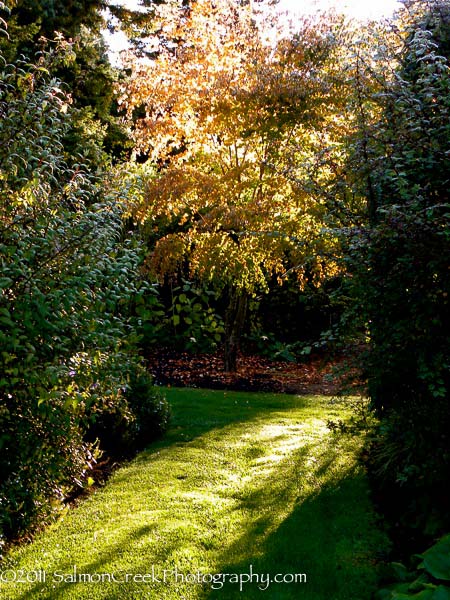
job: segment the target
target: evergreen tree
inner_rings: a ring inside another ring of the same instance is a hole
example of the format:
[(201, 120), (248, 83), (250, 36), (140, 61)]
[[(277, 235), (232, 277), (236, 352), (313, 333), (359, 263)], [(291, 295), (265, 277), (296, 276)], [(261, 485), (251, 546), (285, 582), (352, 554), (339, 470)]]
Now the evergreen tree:
[(64, 40), (71, 45), (71, 53), (65, 55), (64, 61), (55, 61), (52, 66), (52, 75), (63, 81), (70, 95), (77, 113), (74, 117), (72, 130), (68, 134), (65, 141), (67, 156), (72, 155), (76, 147), (83, 148), (83, 161), (95, 167), (105, 163), (109, 156), (118, 159), (129, 146), (125, 130), (120, 126), (114, 98), (114, 85), (120, 75), (109, 63), (106, 45), (101, 33), (104, 22), (101, 12), (107, 5), (103, 0), (72, 0), (62, 3), (55, 0), (37, 0), (31, 3), (26, 0), (11, 0), (3, 6), (2, 14), (8, 25), (8, 35), (0, 38), (0, 48), (5, 59), (10, 64), (14, 63), (21, 57), (33, 63), (36, 54), (41, 52), (54, 40)]

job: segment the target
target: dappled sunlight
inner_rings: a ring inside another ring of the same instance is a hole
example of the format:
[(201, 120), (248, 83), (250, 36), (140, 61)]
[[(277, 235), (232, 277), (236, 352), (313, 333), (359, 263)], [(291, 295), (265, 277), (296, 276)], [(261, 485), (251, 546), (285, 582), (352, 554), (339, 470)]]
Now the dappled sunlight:
[(303, 423), (293, 424), (287, 420), (282, 423), (276, 424), (268, 424), (263, 427), (260, 432), (260, 438), (267, 440), (279, 438), (285, 436), (297, 436), (298, 438), (307, 437), (310, 439), (311, 435), (319, 436), (331, 433), (322, 419), (309, 418), (307, 422)]
[(315, 419), (302, 425), (294, 425), (287, 423), (266, 425), (258, 432), (258, 436), (264, 444), (266, 449), (264, 455), (255, 459), (254, 466), (260, 467), (260, 472), (265, 472), (269, 475), (267, 471), (272, 465), (275, 469), (278, 464), (289, 458), (294, 453), (301, 448), (311, 444), (311, 439), (317, 438), (321, 443), (325, 436), (329, 436), (330, 432), (323, 421)]
[[(321, 545), (330, 546), (329, 536), (334, 517), (333, 507), (326, 502), (317, 514), (305, 512), (305, 523), (301, 517), (303, 505), (321, 506), (321, 496), (328, 494), (339, 496), (342, 483), (354, 473), (357, 463), (355, 451), (359, 443), (336, 438), (326, 427), (326, 402), (315, 401), (305, 405), (305, 400), (280, 396), (277, 404), (268, 403), (264, 413), (264, 400), (255, 396), (255, 405), (243, 420), (232, 414), (183, 442), (187, 429), (175, 424), (176, 436), (169, 432), (170, 445), (158, 444), (118, 471), (104, 489), (98, 491), (29, 547), (20, 549), (15, 556), (23, 568), (70, 573), (74, 564), (83, 573), (150, 573), (153, 568), (160, 573), (217, 573), (231, 567), (241, 571), (249, 564), (264, 563), (266, 554), (273, 552), (273, 539), (281, 548), (277, 569), (292, 568), (285, 547), (294, 547), (297, 534), (293, 529), (279, 538), (285, 523), (298, 519), (302, 528), (312, 527), (311, 518), (328, 522), (326, 530), (318, 532), (307, 565), (310, 571), (319, 558), (312, 555)], [(125, 583), (105, 582), (94, 588), (86, 583), (60, 582), (36, 596), (40, 598), (84, 598), (88, 586), (93, 599), (117, 597), (126, 588), (126, 598), (145, 598), (154, 593), (159, 598), (203, 598), (209, 590), (188, 582), (158, 581), (149, 577), (150, 582), (134, 581)], [(27, 599), (38, 593), (38, 585), (24, 585), (22, 594), (14, 598)], [(44, 548), (56, 542), (58, 546), (45, 555)], [(312, 542), (304, 540), (305, 548)]]

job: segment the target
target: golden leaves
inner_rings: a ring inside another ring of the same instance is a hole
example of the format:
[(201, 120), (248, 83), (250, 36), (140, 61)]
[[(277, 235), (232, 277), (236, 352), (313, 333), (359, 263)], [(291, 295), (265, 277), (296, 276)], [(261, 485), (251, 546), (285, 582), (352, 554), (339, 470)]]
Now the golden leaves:
[(160, 281), (164, 281), (164, 276), (176, 275), (179, 269), (185, 260), (190, 246), (188, 237), (180, 234), (169, 234), (159, 239), (153, 251), (148, 255), (144, 265), (146, 270), (150, 272), (152, 276), (156, 276)]
[(314, 276), (319, 278), (332, 271), (331, 262), (311, 259), (311, 253), (322, 251), (318, 245), (326, 207), (320, 193), (335, 176), (334, 170), (343, 160), (335, 140), (346, 123), (344, 102), (335, 91), (339, 75), (333, 54), (335, 41), (323, 28), (306, 27), (302, 35), (282, 42), (275, 48), (263, 44), (247, 8), (238, 8), (235, 2), (223, 0), (212, 11), (210, 1), (198, 0), (171, 23), (174, 45), (163, 48), (158, 58), (148, 65), (134, 65), (133, 73), (121, 90), (121, 102), (135, 122), (136, 151), (148, 153), (150, 163), (158, 166), (158, 172), (147, 181), (144, 204), (137, 208), (135, 217), (140, 221), (153, 224), (153, 233), (159, 235), (148, 265), (157, 276), (162, 277), (188, 264), (192, 275), (214, 281), (220, 286), (230, 282), (251, 292), (264, 286), (270, 274), (282, 275), (293, 261), (312, 260)]

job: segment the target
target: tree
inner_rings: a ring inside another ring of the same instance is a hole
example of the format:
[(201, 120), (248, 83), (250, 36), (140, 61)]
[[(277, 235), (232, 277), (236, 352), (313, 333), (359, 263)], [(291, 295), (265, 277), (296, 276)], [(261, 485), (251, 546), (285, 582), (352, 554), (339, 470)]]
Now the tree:
[(326, 204), (311, 192), (310, 168), (325, 180), (327, 165), (313, 161), (318, 147), (327, 143), (329, 154), (334, 154), (331, 138), (338, 128), (333, 126), (340, 99), (335, 93), (338, 77), (334, 54), (337, 50), (337, 40), (325, 22), (305, 23), (302, 33), (294, 38), (281, 41), (276, 48), (265, 44), (248, 8), (229, 1), (218, 5), (203, 0), (196, 3), (178, 19), (166, 25), (167, 36), (178, 43), (160, 47), (157, 57), (148, 64), (136, 63), (130, 78), (122, 87), (120, 102), (135, 124), (136, 155), (147, 158), (153, 170), (146, 187), (144, 201), (135, 207), (134, 215), (155, 240), (147, 265), (161, 280), (187, 264), (189, 274), (228, 291), (226, 368), (235, 369), (237, 344), (245, 315), (247, 298), (258, 290), (267, 290), (267, 281), (274, 273), (280, 280), (294, 264), (301, 284), (307, 270), (318, 281), (337, 268), (332, 256), (336, 239), (324, 232)]
[(117, 117), (114, 95), (114, 85), (119, 76), (109, 63), (106, 46), (100, 31), (104, 22), (101, 12), (107, 5), (103, 0), (88, 0), (61, 2), (38, 0), (31, 3), (24, 0), (11, 0), (3, 11), (8, 23), (8, 34), (0, 38), (0, 47), (7, 62), (11, 64), (24, 57), (33, 63), (36, 53), (46, 49), (46, 45), (50, 40), (65, 39), (70, 45), (70, 51), (54, 60), (48, 67), (54, 76), (63, 81), (66, 91), (70, 92), (73, 100), (72, 125), (65, 138), (66, 159), (81, 149), (85, 160), (94, 168), (101, 163), (108, 162), (109, 158), (121, 159), (128, 148), (128, 138)]

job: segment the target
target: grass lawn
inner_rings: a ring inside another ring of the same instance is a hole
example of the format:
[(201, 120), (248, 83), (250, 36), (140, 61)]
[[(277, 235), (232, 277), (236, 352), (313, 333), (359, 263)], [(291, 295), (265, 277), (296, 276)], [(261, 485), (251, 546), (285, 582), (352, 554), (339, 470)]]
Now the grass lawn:
[(114, 473), (108, 483), (36, 538), (32, 544), (12, 550), (1, 567), (0, 599), (62, 599), (111, 600), (224, 598), (231, 599), (369, 600), (376, 586), (376, 555), (387, 548), (387, 540), (377, 527), (365, 476), (356, 456), (364, 439), (352, 437), (337, 437), (326, 428), (327, 418), (348, 418), (345, 405), (327, 398), (169, 388), (167, 393), (175, 414), (167, 436)]

